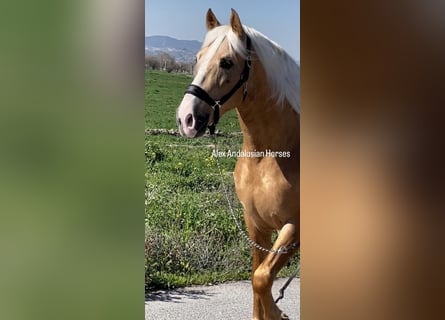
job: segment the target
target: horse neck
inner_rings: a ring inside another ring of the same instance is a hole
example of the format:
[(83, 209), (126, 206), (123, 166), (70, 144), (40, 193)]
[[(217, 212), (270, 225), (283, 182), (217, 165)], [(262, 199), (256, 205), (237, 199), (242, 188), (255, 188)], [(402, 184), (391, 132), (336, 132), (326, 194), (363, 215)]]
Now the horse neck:
[(255, 77), (249, 82), (248, 87), (249, 91), (246, 101), (236, 109), (237, 111), (241, 129), (243, 133), (243, 149), (247, 151), (264, 151), (268, 149), (275, 151), (295, 151), (299, 149), (299, 116), (287, 101), (282, 105), (277, 105), (273, 98), (269, 88), (265, 82), (261, 80), (265, 78), (264, 69), (259, 65), (254, 67), (256, 70)]

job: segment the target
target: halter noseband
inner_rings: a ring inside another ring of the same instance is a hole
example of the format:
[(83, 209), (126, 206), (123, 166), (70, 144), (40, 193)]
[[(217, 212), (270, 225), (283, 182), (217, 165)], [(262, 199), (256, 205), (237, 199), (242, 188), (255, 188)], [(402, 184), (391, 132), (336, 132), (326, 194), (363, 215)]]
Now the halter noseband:
[(247, 83), (251, 66), (251, 41), (250, 37), (246, 33), (246, 44), (247, 56), (244, 64), (244, 68), (238, 81), (230, 91), (219, 99), (216, 100), (210, 97), (208, 93), (203, 89), (197, 85), (191, 84), (186, 88), (185, 94), (190, 94), (204, 101), (212, 108), (214, 112), (214, 116), (213, 123), (208, 126), (211, 135), (213, 135), (215, 131), (216, 125), (218, 123), (220, 114), (220, 107), (231, 98), (234, 93), (243, 85), (243, 102), (247, 95)]

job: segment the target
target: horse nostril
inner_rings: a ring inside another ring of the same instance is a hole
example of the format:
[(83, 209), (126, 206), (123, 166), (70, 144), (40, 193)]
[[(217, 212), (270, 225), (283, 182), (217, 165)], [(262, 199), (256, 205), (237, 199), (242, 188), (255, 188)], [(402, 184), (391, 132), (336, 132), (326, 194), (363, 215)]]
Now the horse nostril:
[(193, 124), (193, 118), (192, 114), (188, 114), (186, 117), (185, 122), (186, 126), (190, 128), (192, 128)]
[(181, 119), (179, 118), (177, 118), (177, 122), (180, 127), (181, 125)]

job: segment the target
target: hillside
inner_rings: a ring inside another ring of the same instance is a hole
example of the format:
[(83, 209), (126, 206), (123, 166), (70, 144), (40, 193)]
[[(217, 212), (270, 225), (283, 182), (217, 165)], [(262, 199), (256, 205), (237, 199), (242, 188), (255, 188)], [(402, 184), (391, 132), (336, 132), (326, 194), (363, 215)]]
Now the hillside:
[(201, 47), (202, 43), (198, 41), (194, 40), (181, 40), (177, 39), (167, 36), (161, 36), (157, 35), (155, 36), (151, 36), (145, 37), (145, 54), (155, 55), (160, 53), (165, 52), (174, 57), (176, 61), (183, 62), (193, 62), (197, 53)]

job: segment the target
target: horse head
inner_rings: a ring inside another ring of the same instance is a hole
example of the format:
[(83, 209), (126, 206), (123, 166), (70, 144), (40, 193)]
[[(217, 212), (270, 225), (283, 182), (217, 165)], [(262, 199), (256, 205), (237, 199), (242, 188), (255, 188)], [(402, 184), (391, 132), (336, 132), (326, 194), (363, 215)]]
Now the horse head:
[[(191, 138), (202, 136), (207, 127), (214, 128), (222, 114), (235, 107), (246, 95), (246, 84), (250, 67), (250, 40), (244, 30), (237, 12), (232, 9), (229, 25), (221, 25), (213, 12), (209, 8), (206, 18), (207, 34), (202, 47), (196, 57), (196, 64), (194, 70), (194, 79), (187, 89), (176, 113), (177, 122), (181, 135)], [(234, 44), (241, 47), (234, 50)]]

